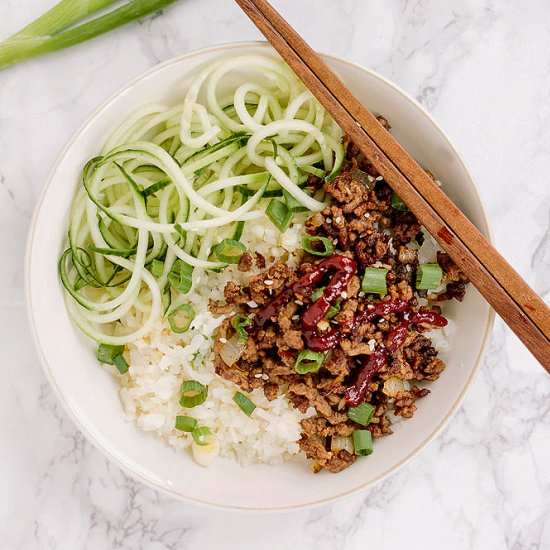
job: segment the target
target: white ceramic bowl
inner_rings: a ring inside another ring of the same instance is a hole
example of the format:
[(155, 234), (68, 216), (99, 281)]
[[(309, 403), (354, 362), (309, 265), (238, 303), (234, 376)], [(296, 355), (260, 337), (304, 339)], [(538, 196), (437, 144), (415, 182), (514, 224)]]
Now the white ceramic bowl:
[[(264, 43), (241, 43), (214, 47), (186, 54), (154, 68), (128, 85), (97, 110), (71, 139), (56, 161), (38, 203), (30, 233), (27, 254), (27, 292), (30, 315), (37, 346), (46, 374), (58, 397), (77, 425), (95, 446), (133, 477), (163, 492), (192, 502), (233, 509), (273, 510), (290, 509), (328, 502), (367, 487), (394, 472), (420, 451), (441, 429), (457, 409), (474, 375), (492, 324), (492, 314), (487, 304), (470, 285), (464, 303), (452, 302), (445, 311), (458, 328), (450, 340), (450, 351), (441, 353), (448, 366), (440, 379), (431, 385), (432, 393), (422, 401), (414, 417), (398, 425), (394, 435), (376, 441), (374, 453), (338, 475), (327, 473), (312, 475), (304, 459), (278, 466), (256, 465), (244, 468), (233, 462), (221, 459), (208, 469), (197, 466), (186, 452), (176, 452), (156, 436), (144, 432), (123, 419), (116, 381), (99, 366), (95, 357), (95, 346), (77, 331), (67, 315), (56, 265), (66, 237), (69, 208), (85, 162), (99, 151), (101, 145), (114, 127), (139, 107), (152, 102), (182, 99), (191, 73), (196, 67), (219, 56), (267, 50)], [(429, 168), (444, 184), (444, 189), (484, 234), (488, 234), (487, 222), (474, 184), (458, 153), (443, 132), (417, 103), (385, 79), (359, 66), (325, 54), (325, 59), (372, 111), (386, 115), (391, 122), (394, 135), (422, 165)]]

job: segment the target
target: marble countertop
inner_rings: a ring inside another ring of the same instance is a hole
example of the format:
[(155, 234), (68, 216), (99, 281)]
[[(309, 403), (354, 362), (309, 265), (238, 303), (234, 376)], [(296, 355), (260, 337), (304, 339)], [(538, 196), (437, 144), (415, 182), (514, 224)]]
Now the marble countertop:
[[(499, 319), (482, 367), (457, 416), (424, 452), (391, 478), (373, 488), (334, 505), (286, 514), (251, 516), (200, 508), (172, 500), (130, 479), (85, 440), (56, 401), (40, 367), (32, 342), (25, 310), (23, 280), (25, 240), (33, 209), (52, 162), (67, 139), (98, 105), (130, 79), (159, 62), (186, 51), (218, 43), (259, 38), (258, 34), (231, 0), (182, 0), (161, 14), (62, 53), (50, 55), (0, 72), (0, 286), (0, 343), (4, 381), (0, 387), (0, 548), (122, 548), (251, 549), (318, 548), (527, 549), (550, 548), (550, 379)], [(276, 0), (275, 4), (316, 48), (355, 60), (393, 80), (426, 107), (453, 139), (479, 185), (497, 247), (537, 291), (550, 301), (550, 5), (542, 0), (522, 4), (512, 0), (341, 0)], [(0, 9), (0, 39), (7, 36), (53, 4), (53, 0), (4, 0)]]

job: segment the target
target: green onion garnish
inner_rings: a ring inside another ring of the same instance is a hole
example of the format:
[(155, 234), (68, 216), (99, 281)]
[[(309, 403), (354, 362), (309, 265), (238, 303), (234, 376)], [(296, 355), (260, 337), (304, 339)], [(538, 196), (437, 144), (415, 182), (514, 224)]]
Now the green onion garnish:
[(195, 442), (196, 443), (201, 446), (205, 446), (209, 444), (209, 439), (213, 432), (207, 427), (196, 427), (192, 432), (192, 436)]
[(287, 207), (284, 203), (276, 199), (272, 199), (268, 205), (266, 209), (266, 214), (273, 224), (282, 232), (286, 231), (290, 224), (293, 216), (293, 214)]
[(121, 345), (118, 346), (101, 343), (98, 348), (97, 353), (97, 358), (100, 362), (109, 364), (114, 365), (114, 358), (120, 355), (124, 352), (125, 346)]
[(252, 414), (256, 407), (256, 405), (245, 395), (238, 391), (233, 395), (233, 400), (246, 415), (249, 416)]
[(197, 420), (193, 418), (186, 416), (176, 416), (175, 427), (178, 430), (186, 432), (193, 432), (197, 425)]
[(355, 422), (364, 426), (368, 425), (375, 411), (375, 407), (369, 403), (363, 402), (359, 406), (353, 407), (348, 408), (348, 417)]
[(381, 268), (366, 268), (365, 271), (362, 283), (362, 290), (366, 293), (375, 293), (381, 296), (387, 294), (386, 275), (389, 269)]
[(183, 304), (176, 307), (168, 314), (167, 319), (173, 332), (179, 334), (187, 331), (195, 317), (195, 312), (189, 304)]
[(311, 372), (317, 372), (322, 364), (325, 357), (322, 352), (315, 352), (311, 350), (307, 349), (299, 352), (295, 365), (295, 371), (299, 374), (305, 374)]
[(326, 318), (330, 320), (338, 314), (340, 310), (340, 301), (336, 301), (330, 308), (326, 315)]
[(129, 365), (126, 360), (122, 354), (118, 354), (113, 360), (113, 364), (115, 365), (118, 370), (120, 374), (124, 374), (128, 371), (129, 367)]
[(189, 380), (183, 382), (180, 389), (180, 397), (179, 402), (182, 407), (192, 408), (201, 404), (206, 400), (208, 393), (208, 387), (195, 380)]
[(355, 454), (359, 456), (366, 456), (372, 454), (373, 450), (372, 445), (372, 435), (370, 431), (366, 430), (358, 430), (353, 433), (353, 439)]
[(407, 206), (399, 196), (394, 192), (392, 194), (391, 201), (391, 205), (394, 209), (406, 212), (410, 210)]
[(310, 298), (312, 302), (314, 302), (318, 300), (323, 295), (325, 287), (324, 286), (317, 289), (311, 294)]
[(282, 193), (284, 197), (286, 205), (289, 211), (294, 213), (307, 211), (308, 209), (301, 204), (298, 200), (285, 189), (283, 188)]
[(422, 264), (417, 268), (416, 281), (416, 289), (431, 290), (436, 289), (440, 284), (442, 277), (442, 268), (437, 264)]
[(153, 259), (151, 263), (150, 271), (156, 278), (161, 277), (163, 272), (164, 266), (164, 262), (161, 261), (156, 259)]
[(252, 319), (244, 315), (238, 315), (233, 318), (231, 322), (237, 333), (239, 341), (239, 343), (244, 343), (248, 338), (248, 334), (244, 327), (252, 325)]
[(333, 244), (331, 240), (325, 237), (306, 235), (302, 236), (302, 248), (307, 252), (313, 255), (322, 256), (328, 256), (332, 255), (334, 248)]
[(187, 293), (191, 289), (192, 283), (193, 266), (183, 261), (178, 259), (174, 263), (168, 276), (168, 280), (170, 284), (174, 289), (183, 294)]
[(234, 264), (238, 263), (240, 259), (246, 251), (245, 245), (239, 241), (231, 239), (224, 239), (213, 248), (214, 253), (219, 260), (230, 264)]

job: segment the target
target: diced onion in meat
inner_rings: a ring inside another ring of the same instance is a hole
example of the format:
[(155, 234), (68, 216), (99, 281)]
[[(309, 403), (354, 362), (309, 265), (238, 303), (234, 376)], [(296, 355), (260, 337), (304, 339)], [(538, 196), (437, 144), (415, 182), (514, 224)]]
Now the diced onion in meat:
[(333, 436), (331, 442), (331, 450), (334, 454), (341, 450), (347, 450), (350, 454), (354, 454), (354, 447), (353, 442), (351, 437)]
[(392, 377), (385, 381), (382, 391), (389, 397), (395, 397), (398, 392), (407, 391), (410, 387), (408, 381)]
[(220, 351), (220, 355), (222, 359), (228, 366), (232, 366), (236, 362), (238, 361), (244, 351), (246, 346), (246, 342), (241, 342), (236, 334), (227, 341), (223, 346)]

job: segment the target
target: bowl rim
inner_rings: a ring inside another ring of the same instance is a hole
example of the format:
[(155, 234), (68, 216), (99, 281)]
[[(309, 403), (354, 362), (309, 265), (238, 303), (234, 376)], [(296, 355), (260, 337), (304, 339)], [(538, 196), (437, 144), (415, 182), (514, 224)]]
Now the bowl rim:
[[(426, 448), (448, 423), (458, 410), (477, 373), (486, 350), (495, 319), (495, 312), (490, 307), (482, 343), (473, 368), (462, 391), (439, 424), (417, 447), (393, 466), (389, 468), (373, 479), (354, 488), (335, 495), (303, 504), (256, 509), (251, 507), (222, 504), (187, 496), (159, 483), (134, 469), (120, 456), (99, 441), (80, 418), (78, 412), (72, 409), (52, 373), (47, 359), (41, 346), (36, 327), (30, 282), (31, 256), (37, 223), (44, 200), (49, 191), (55, 174), (69, 151), (80, 136), (102, 111), (128, 90), (156, 72), (166, 67), (205, 53), (228, 53), (232, 50), (260, 47), (271, 48), (268, 42), (260, 40), (223, 43), (211, 46), (194, 49), (156, 65), (143, 72), (125, 84), (100, 104), (85, 120), (71, 136), (53, 162), (33, 212), (27, 238), (24, 263), (24, 282), (26, 309), (33, 339), (43, 371), (58, 400), (77, 428), (95, 448), (132, 478), (155, 490), (184, 502), (203, 506), (216, 510), (261, 513), (284, 512), (307, 509), (337, 502), (379, 483), (398, 471)], [(477, 198), (489, 242), (492, 241), (487, 215), (477, 186), (461, 155), (447, 134), (433, 119), (424, 107), (396, 84), (367, 67), (339, 56), (319, 51), (322, 56), (367, 73), (398, 93), (416, 109), (420, 111), (433, 127), (445, 140), (463, 169)]]

